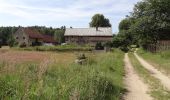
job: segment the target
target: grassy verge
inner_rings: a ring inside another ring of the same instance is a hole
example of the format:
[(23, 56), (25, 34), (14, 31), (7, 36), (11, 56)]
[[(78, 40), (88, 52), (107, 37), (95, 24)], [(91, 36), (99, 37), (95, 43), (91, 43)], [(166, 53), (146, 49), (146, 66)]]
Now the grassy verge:
[(165, 51), (157, 53), (153, 53), (147, 52), (141, 49), (140, 49), (137, 51), (140, 56), (141, 56), (146, 60), (156, 67), (158, 69), (168, 75), (170, 75), (170, 51)]
[(151, 73), (147, 70), (144, 68), (143, 67), (138, 61), (132, 53), (130, 53), (129, 56), (131, 60), (132, 64), (139, 75), (144, 81), (146, 83), (149, 85), (150, 91), (151, 96), (154, 97), (154, 100), (168, 100), (170, 97), (170, 92), (164, 89), (159, 80), (158, 80), (152, 76), (151, 77)]
[(94, 49), (92, 47), (88, 46), (81, 46), (67, 45), (59, 46), (61, 45), (57, 46), (40, 46), (32, 47), (18, 48), (20, 47), (16, 48), (18, 47), (12, 48), (16, 50), (20, 50), (35, 51), (57, 51), (61, 52), (74, 51), (91, 51)]
[[(74, 63), (70, 64), (66, 64), (50, 63), (51, 64), (41, 66), (37, 64), (20, 64), (13, 66), (15, 70), (11, 72), (6, 72), (0, 73), (0, 99), (11, 100), (23, 99), (38, 100), (36, 99), (45, 100), (69, 100), (67, 99), (74, 100), (78, 100), (76, 99), (83, 100), (119, 100), (124, 92), (123, 78), (124, 72), (123, 63), (124, 53), (115, 49), (113, 53), (88, 54), (87, 63), (83, 65), (79, 65)], [(2, 66), (1, 72), (8, 65), (3, 62), (0, 66)]]

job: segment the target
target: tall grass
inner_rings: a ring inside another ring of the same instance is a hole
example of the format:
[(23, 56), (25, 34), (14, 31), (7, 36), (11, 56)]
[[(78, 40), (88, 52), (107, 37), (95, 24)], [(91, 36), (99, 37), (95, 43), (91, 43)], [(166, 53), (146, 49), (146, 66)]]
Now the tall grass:
[[(40, 67), (36, 64), (23, 64), (17, 65), (17, 66), (19, 70), (18, 72), (17, 70), (15, 75), (9, 73), (7, 74), (1, 74), (0, 77), (0, 98), (3, 99), (5, 98), (13, 100), (14, 99), (25, 99), (38, 100), (36, 99), (45, 100), (100, 100), (119, 100), (124, 92), (123, 79), (124, 72), (123, 67), (123, 60), (124, 54), (120, 51), (116, 50), (112, 53), (104, 53), (96, 54), (92, 58), (91, 53), (88, 57), (87, 63), (83, 65), (80, 65), (73, 63), (69, 65), (68, 64), (64, 64), (52, 63), (48, 65), (48, 69), (47, 70), (43, 72), (42, 76), (40, 78), (38, 77), (39, 73), (40, 73), (38, 67)], [(9, 87), (4, 89), (3, 88), (3, 87)], [(5, 83), (10, 83), (8, 84)], [(7, 92), (10, 91), (9, 93)]]
[(91, 51), (94, 49), (92, 47), (88, 46), (82, 46), (68, 45), (60, 45), (56, 46), (40, 46), (30, 47), (20, 48), (16, 47), (12, 49), (20, 50), (33, 51), (57, 51), (61, 52), (72, 51)]
[(170, 65), (170, 61), (169, 63), (170, 59), (170, 51), (164, 51), (156, 53), (153, 53), (147, 52), (141, 49), (140, 49), (136, 52), (150, 63), (156, 67), (158, 69), (166, 74), (170, 75), (170, 66), (169, 68)]

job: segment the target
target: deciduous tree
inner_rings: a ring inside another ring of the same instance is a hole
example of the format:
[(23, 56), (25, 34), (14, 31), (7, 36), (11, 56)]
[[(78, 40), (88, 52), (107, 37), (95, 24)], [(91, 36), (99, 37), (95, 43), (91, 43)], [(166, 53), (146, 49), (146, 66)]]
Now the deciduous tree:
[(102, 14), (96, 14), (92, 17), (92, 21), (90, 23), (90, 27), (111, 27), (111, 25), (109, 19), (105, 18), (106, 17)]

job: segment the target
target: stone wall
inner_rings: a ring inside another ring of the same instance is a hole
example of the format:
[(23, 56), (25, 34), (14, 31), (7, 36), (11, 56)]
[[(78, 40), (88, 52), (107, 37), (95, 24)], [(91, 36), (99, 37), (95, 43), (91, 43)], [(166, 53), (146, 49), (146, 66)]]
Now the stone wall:
[(78, 44), (82, 45), (80, 44), (87, 44), (94, 45), (98, 42), (105, 43), (105, 42), (109, 42), (110, 41), (111, 42), (113, 38), (110, 36), (87, 36), (83, 37), (79, 36), (66, 36), (65, 39), (66, 43)]
[(24, 32), (22, 29), (19, 29), (15, 34), (14, 32), (14, 37), (16, 41), (18, 44), (19, 45), (24, 45), (22, 44), (29, 45), (29, 38)]

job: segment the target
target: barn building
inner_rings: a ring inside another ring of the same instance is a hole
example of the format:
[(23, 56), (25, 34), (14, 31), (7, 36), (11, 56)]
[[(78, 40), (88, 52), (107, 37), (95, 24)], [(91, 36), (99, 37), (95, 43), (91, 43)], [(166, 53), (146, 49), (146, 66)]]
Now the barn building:
[(112, 40), (113, 35), (112, 32), (112, 28), (110, 27), (99, 27), (97, 28), (67, 28), (65, 32), (65, 42), (69, 44), (76, 44), (81, 45), (88, 44), (93, 46), (97, 44), (95, 43), (102, 42), (100, 43), (111, 42)]
[(57, 43), (53, 38), (52, 36), (46, 35), (41, 34), (40, 32), (33, 28), (20, 28), (17, 30), (18, 31), (14, 33), (14, 37), (16, 41), (19, 46), (33, 46), (38, 45), (49, 44), (53, 44)]

